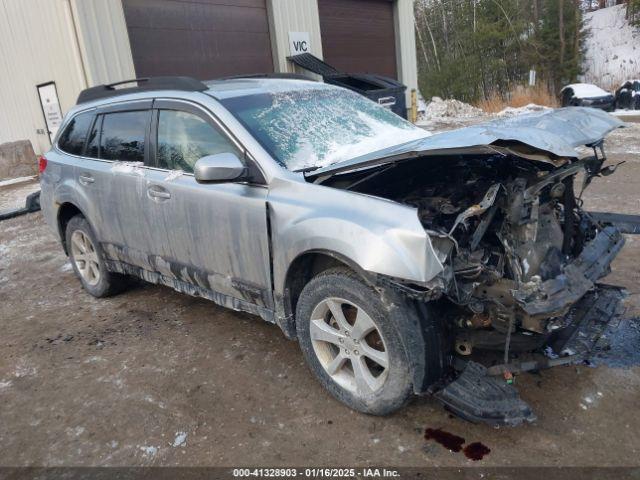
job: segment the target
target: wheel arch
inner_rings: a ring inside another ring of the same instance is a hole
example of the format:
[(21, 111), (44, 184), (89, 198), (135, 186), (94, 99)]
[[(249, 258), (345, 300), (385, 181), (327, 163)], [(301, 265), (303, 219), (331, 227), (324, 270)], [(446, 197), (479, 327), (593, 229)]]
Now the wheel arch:
[(314, 249), (300, 253), (290, 263), (285, 274), (282, 298), (275, 302), (280, 304), (278, 309), (282, 311), (282, 321), (280, 325), (287, 337), (292, 339), (296, 338), (295, 313), (298, 300), (304, 286), (313, 278), (324, 271), (337, 267), (345, 267), (354, 272), (364, 281), (372, 286), (375, 282), (374, 275), (367, 272), (351, 259), (335, 251), (320, 249)]
[(59, 235), (64, 251), (67, 256), (69, 255), (68, 246), (66, 243), (66, 228), (71, 218), (77, 215), (82, 215), (87, 221), (89, 221), (87, 217), (84, 213), (78, 206), (71, 202), (63, 202), (58, 209), (56, 217), (56, 222)]
[(362, 269), (358, 264), (341, 254), (325, 250), (311, 250), (298, 255), (290, 265), (287, 271), (283, 300), (286, 325), (280, 324), (288, 339), (297, 339), (295, 313), (300, 294), (305, 285), (318, 274), (336, 267), (344, 267), (355, 273), (357, 277), (370, 286), (376, 288), (393, 309), (405, 309), (402, 315), (394, 314), (397, 329), (409, 360), (414, 393), (419, 394), (424, 393), (440, 379), (449, 361), (446, 354), (441, 320), (432, 307), (423, 302), (405, 297), (399, 292), (393, 291), (380, 286), (376, 287), (377, 282), (376, 275)]

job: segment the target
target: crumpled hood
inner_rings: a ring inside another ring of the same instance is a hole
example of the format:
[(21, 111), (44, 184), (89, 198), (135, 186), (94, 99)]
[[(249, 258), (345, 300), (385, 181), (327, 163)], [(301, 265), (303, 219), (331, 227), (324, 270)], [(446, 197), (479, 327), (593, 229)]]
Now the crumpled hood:
[(609, 114), (598, 109), (579, 107), (569, 107), (496, 120), (478, 125), (441, 133), (428, 137), (375, 152), (313, 171), (308, 177), (318, 177), (362, 167), (393, 161), (397, 156), (399, 160), (408, 156), (446, 154), (468, 149), (486, 148), (489, 152), (492, 147), (504, 147), (532, 155), (539, 154), (549, 155), (553, 157), (579, 157), (576, 148), (600, 142), (606, 135), (615, 129), (625, 126), (624, 122)]

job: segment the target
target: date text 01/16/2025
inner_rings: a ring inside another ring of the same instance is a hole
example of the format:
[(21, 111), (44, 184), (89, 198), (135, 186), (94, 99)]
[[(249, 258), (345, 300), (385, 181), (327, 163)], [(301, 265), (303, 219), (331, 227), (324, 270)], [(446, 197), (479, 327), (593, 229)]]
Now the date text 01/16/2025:
[(360, 469), (350, 468), (255, 468), (242, 468), (240, 469), (234, 469), (232, 473), (234, 478), (264, 477), (279, 478), (293, 478), (295, 477), (308, 478), (392, 478), (401, 476), (396, 469), (378, 468), (364, 468)]

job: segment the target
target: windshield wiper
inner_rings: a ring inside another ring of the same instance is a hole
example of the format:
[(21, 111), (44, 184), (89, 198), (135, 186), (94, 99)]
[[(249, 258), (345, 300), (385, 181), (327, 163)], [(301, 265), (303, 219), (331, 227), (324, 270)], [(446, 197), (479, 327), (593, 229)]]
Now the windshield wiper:
[(293, 172), (298, 173), (307, 173), (318, 169), (322, 167), (319, 166), (310, 166), (312, 167), (307, 167), (300, 169), (293, 170)]

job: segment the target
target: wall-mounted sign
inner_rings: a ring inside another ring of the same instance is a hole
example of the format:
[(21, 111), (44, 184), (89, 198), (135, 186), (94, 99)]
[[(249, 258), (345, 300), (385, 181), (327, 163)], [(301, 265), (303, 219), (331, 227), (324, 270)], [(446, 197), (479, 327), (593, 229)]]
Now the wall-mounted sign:
[(290, 54), (291, 56), (306, 53), (311, 53), (311, 45), (310, 36), (309, 32), (289, 32)]
[(49, 138), (52, 144), (57, 132), (62, 123), (63, 118), (56, 89), (55, 82), (47, 82), (49, 83), (38, 85), (37, 88)]

